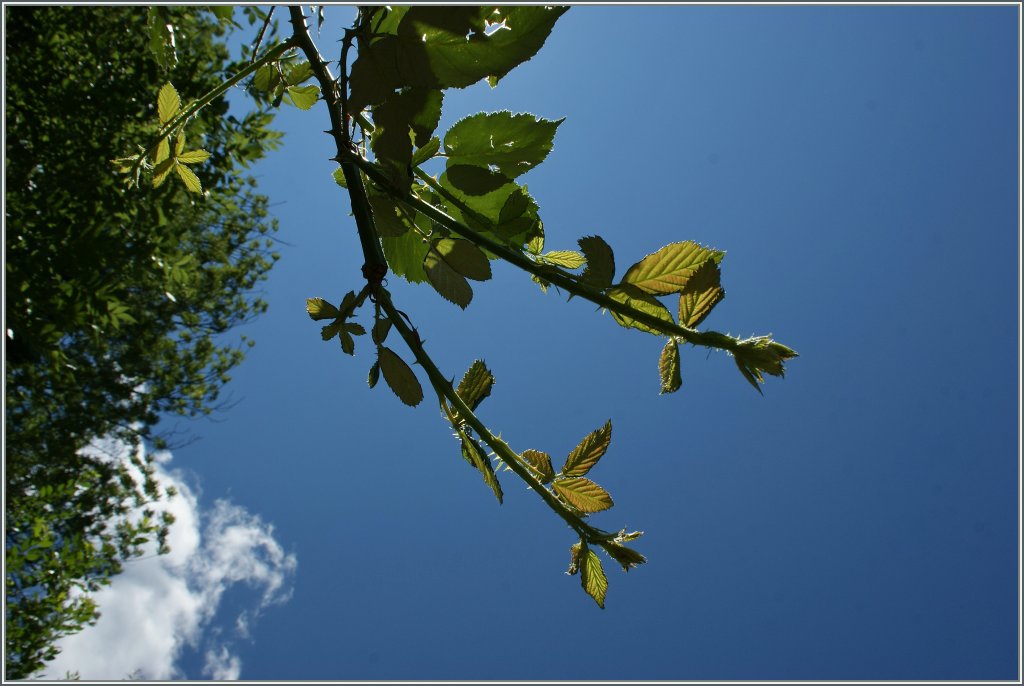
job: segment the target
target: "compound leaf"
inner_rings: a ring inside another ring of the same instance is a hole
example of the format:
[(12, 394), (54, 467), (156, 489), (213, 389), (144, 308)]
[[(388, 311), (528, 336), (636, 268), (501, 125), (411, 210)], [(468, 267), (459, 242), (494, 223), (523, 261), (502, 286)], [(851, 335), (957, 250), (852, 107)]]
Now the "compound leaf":
[(561, 472), (564, 476), (575, 477), (583, 476), (597, 463), (607, 450), (610, 444), (612, 428), (611, 422), (609, 419), (605, 425), (587, 435), (571, 452), (566, 459)]
[(423, 398), (422, 387), (412, 370), (401, 357), (385, 346), (379, 346), (378, 351), (378, 361), (385, 380), (389, 386), (402, 402), (410, 406), (416, 406)]
[(647, 256), (629, 268), (623, 277), (622, 282), (633, 285), (647, 293), (658, 295), (680, 292), (686, 287), (688, 281), (699, 266), (709, 259), (713, 260), (716, 264), (721, 262), (725, 252), (704, 247), (692, 241), (684, 241), (670, 244)]
[(600, 486), (591, 480), (581, 477), (557, 478), (552, 482), (552, 486), (557, 494), (574, 507), (584, 513), (593, 513), (611, 508), (614, 504), (610, 495)]

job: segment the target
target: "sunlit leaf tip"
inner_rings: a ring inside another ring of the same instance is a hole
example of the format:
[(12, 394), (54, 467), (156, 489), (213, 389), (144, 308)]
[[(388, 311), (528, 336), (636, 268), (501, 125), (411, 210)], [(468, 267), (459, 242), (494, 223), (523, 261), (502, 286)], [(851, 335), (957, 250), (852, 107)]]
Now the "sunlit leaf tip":
[(335, 318), (339, 315), (338, 309), (322, 298), (316, 297), (306, 299), (306, 310), (313, 321)]

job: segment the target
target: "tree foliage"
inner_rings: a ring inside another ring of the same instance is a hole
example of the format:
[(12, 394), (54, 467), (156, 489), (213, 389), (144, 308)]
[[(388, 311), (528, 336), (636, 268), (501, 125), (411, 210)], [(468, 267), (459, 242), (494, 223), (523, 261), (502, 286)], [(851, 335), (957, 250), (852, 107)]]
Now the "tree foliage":
[[(223, 42), (226, 25), (215, 15), (189, 8), (7, 6), (6, 12), (5, 381), (5, 506), (6, 678), (27, 677), (56, 654), (54, 641), (96, 619), (98, 611), (89, 597), (152, 539), (162, 545), (170, 521), (127, 515), (167, 495), (154, 480), (148, 460), (128, 465), (82, 449), (99, 437), (116, 436), (133, 443), (149, 437), (160, 414), (209, 414), (230, 371), (243, 357), (241, 348), (221, 335), (267, 307), (251, 293), (273, 264), (270, 237), (277, 228), (244, 168), (277, 143), (269, 107), (257, 107), (237, 118), (221, 96), (190, 117), (165, 155), (182, 183), (164, 184), (150, 192), (126, 191), (122, 180), (111, 175), (109, 160), (145, 139), (190, 101), (244, 66), (232, 63)], [(160, 88), (172, 76), (182, 84), (172, 92)]]

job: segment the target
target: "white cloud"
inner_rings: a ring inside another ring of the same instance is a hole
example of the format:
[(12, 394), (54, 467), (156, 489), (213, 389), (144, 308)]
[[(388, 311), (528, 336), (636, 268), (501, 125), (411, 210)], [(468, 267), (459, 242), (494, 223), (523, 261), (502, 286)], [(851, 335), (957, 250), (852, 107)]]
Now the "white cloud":
[[(160, 556), (149, 553), (128, 563), (110, 585), (93, 595), (102, 614), (97, 624), (60, 641), (61, 653), (44, 669), (46, 678), (62, 678), (66, 672), (76, 672), (85, 680), (116, 680), (131, 675), (144, 679), (172, 679), (186, 676), (175, 664), (185, 646), (204, 651), (203, 677), (221, 680), (238, 679), (242, 660), (232, 652), (231, 638), (248, 639), (252, 623), (267, 606), (287, 601), (291, 594), (289, 583), (298, 563), (294, 555), (286, 554), (273, 535), (273, 527), (239, 506), (218, 499), (209, 511), (200, 510), (197, 498), (180, 473), (169, 469), (170, 453), (155, 454), (156, 477), (163, 486), (174, 485), (179, 495), (152, 508), (158, 512), (167, 509), (176, 516), (168, 540), (170, 553)], [(260, 593), (257, 599), (233, 621), (235, 631), (225, 638), (221, 629), (212, 625), (225, 590), (240, 582)], [(127, 460), (133, 448), (122, 443), (107, 442), (95, 449), (114, 459)]]

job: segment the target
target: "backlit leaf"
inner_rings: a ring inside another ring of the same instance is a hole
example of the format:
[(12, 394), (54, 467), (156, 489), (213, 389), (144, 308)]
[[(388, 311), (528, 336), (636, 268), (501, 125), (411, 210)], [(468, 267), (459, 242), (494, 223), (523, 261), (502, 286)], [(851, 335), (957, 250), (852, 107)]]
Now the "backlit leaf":
[(569, 269), (577, 269), (585, 264), (586, 260), (583, 255), (575, 251), (551, 251), (540, 256), (542, 261)]
[[(175, 161), (168, 157), (166, 157), (156, 165), (153, 172), (153, 187), (155, 188), (160, 186), (165, 181), (176, 166)], [(162, 144), (166, 146), (166, 141)]]
[(495, 379), (491, 372), (481, 360), (475, 360), (467, 371), (458, 385), (456, 392), (463, 401), (474, 412), (482, 400), (490, 395)]
[(371, 367), (368, 374), (368, 385), (371, 389), (375, 387), (378, 382), (380, 374), (380, 365), (379, 361), (375, 361)]
[(583, 548), (582, 547), (582, 540), (572, 545), (570, 549), (570, 565), (566, 572), (567, 575), (576, 575), (579, 571), (580, 561)]
[(386, 194), (374, 193), (368, 193), (368, 199), (372, 209), (375, 222), (375, 227), (381, 237), (396, 237), (404, 235), (413, 227), (413, 220), (414, 212), (398, 203)]
[(628, 571), (632, 568), (647, 562), (646, 557), (631, 548), (611, 542), (602, 542), (600, 545), (606, 552), (611, 557), (622, 566), (624, 571)]
[(205, 162), (210, 156), (210, 152), (200, 149), (189, 151), (177, 155), (176, 160), (181, 163), (188, 164), (195, 164)]
[(343, 188), (347, 188), (347, 182), (345, 178), (343, 168), (339, 167), (332, 172), (332, 177), (337, 184)]
[(416, 149), (412, 156), (411, 163), (414, 167), (422, 164), (435, 156), (440, 151), (440, 139), (434, 136), (424, 145)]
[(546, 484), (552, 481), (554, 473), (549, 454), (535, 450), (529, 449), (522, 452), (521, 457), (533, 468), (541, 482)]
[(468, 240), (460, 239), (445, 238), (436, 242), (434, 249), (452, 268), (465, 277), (480, 281), (490, 280), (492, 274), (489, 261), (485, 254), (474, 244)]
[(424, 270), (423, 263), (430, 246), (429, 242), (423, 240), (421, 236), (411, 231), (397, 237), (382, 236), (381, 241), (382, 247), (389, 266), (394, 274), (402, 277), (413, 284), (427, 281), (427, 276)]
[(580, 556), (579, 567), (581, 575), (581, 583), (586, 593), (591, 596), (603, 610), (608, 586), (608, 582), (599, 557), (593, 550), (587, 548), (584, 554)]
[(154, 164), (158, 165), (163, 162), (170, 159), (170, 146), (168, 138), (163, 138), (158, 144), (154, 160)]
[[(669, 323), (674, 323), (671, 314), (665, 306), (652, 296), (631, 284), (620, 284), (607, 291), (606, 295), (612, 299), (623, 304)], [(630, 327), (658, 335), (665, 335), (661, 331), (631, 317), (612, 311), (611, 313), (616, 322), (625, 327)]]
[(714, 306), (724, 298), (725, 292), (720, 285), (720, 270), (717, 263), (712, 259), (708, 259), (696, 269), (680, 295), (679, 308), (679, 323), (683, 326), (694, 328), (700, 324), (710, 313)]
[(509, 183), (509, 178), (498, 172), (483, 167), (467, 164), (448, 165), (446, 172), (452, 184), (469, 195), (477, 196), (492, 192)]
[(304, 86), (287, 86), (286, 91), (290, 99), (295, 106), (302, 110), (307, 110), (313, 107), (317, 101), (320, 93), (319, 86), (312, 84)]
[(612, 427), (609, 419), (605, 425), (587, 435), (571, 452), (566, 459), (561, 473), (566, 476), (583, 476), (597, 463), (607, 450), (610, 444)]
[(670, 244), (647, 256), (629, 268), (621, 282), (631, 284), (648, 293), (655, 294), (666, 294), (680, 292), (686, 287), (688, 281), (699, 266), (709, 259), (719, 264), (726, 253), (708, 248), (691, 241)]
[(504, 176), (513, 179), (541, 163), (552, 149), (555, 132), (563, 119), (552, 121), (524, 113), (514, 114), (508, 111), (490, 113), (481, 112), (465, 118), (454, 124), (444, 137), (445, 152), (448, 157), (448, 167), (467, 164), (482, 167), (494, 166)]
[(600, 486), (591, 480), (580, 477), (557, 478), (551, 483), (556, 493), (572, 506), (584, 513), (593, 513), (611, 508), (614, 504), (610, 495)]
[(161, 126), (165, 125), (173, 119), (180, 112), (181, 104), (180, 97), (176, 90), (171, 83), (166, 83), (159, 92), (157, 105), (159, 121)]
[(314, 321), (335, 318), (339, 315), (338, 309), (324, 299), (317, 297), (315, 298), (308, 298), (306, 301), (306, 310), (309, 315)]
[(381, 345), (378, 349), (378, 359), (385, 381), (402, 402), (410, 406), (416, 406), (423, 398), (422, 388), (412, 369), (395, 353), (390, 349)]
[(383, 318), (376, 321), (372, 329), (372, 339), (374, 343), (380, 345), (385, 341), (392, 326), (391, 320), (387, 318)]
[(666, 394), (675, 392), (680, 388), (682, 382), (680, 369), (678, 344), (675, 338), (668, 338), (659, 358), (659, 368), (661, 387), (660, 394)]
[(431, 248), (427, 253), (423, 262), (423, 269), (430, 283), (441, 296), (465, 310), (473, 296), (472, 290), (465, 278), (450, 266), (435, 249)]
[(490, 461), (486, 456), (477, 442), (472, 438), (464, 434), (460, 433), (463, 457), (476, 467), (482, 474), (484, 482), (491, 488), (499, 502), (503, 503), (503, 493)]
[(191, 192), (201, 194), (202, 192), (202, 185), (198, 177), (187, 167), (183, 165), (176, 164), (174, 168), (178, 175), (184, 183), (187, 189)]
[(599, 236), (590, 236), (579, 239), (578, 243), (586, 259), (586, 268), (580, 277), (581, 281), (594, 289), (603, 291), (611, 285), (614, 278), (615, 267), (613, 251), (609, 245)]
[(355, 342), (349, 330), (344, 326), (342, 326), (339, 332), (339, 339), (341, 348), (344, 353), (350, 355), (354, 355), (355, 349)]

